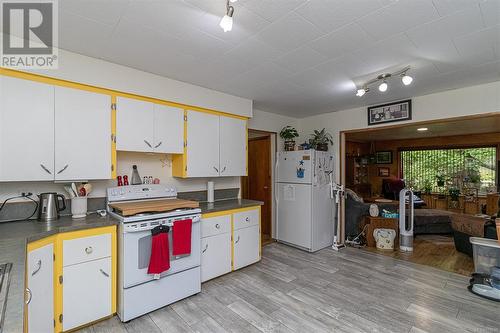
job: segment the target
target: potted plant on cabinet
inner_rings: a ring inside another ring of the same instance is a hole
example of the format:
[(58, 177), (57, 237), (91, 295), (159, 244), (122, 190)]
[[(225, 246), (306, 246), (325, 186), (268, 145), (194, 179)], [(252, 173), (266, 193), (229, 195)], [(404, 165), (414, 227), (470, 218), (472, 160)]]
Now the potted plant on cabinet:
[(453, 187), (448, 190), (448, 191), (450, 199), (450, 203), (449, 207), (455, 209), (459, 208), (459, 203), (460, 191), (461, 190), (456, 187)]
[(319, 130), (314, 130), (313, 134), (311, 134), (311, 136), (310, 143), (313, 148), (319, 151), (328, 151), (328, 148), (329, 144), (333, 145), (333, 140), (332, 135), (323, 128), (322, 130), (318, 131)]
[(299, 136), (298, 132), (297, 131), (294, 127), (289, 126), (285, 126), (280, 132), (280, 136), (284, 141), (284, 150), (287, 151), (291, 151), (295, 150), (295, 141), (294, 139)]

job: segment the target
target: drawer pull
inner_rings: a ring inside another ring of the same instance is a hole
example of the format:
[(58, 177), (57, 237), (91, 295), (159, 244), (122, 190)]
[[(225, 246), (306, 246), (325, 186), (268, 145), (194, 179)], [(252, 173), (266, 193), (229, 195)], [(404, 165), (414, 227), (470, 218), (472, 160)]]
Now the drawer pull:
[(251, 221), (250, 220), (249, 217), (246, 217), (245, 220), (247, 222)]
[(27, 287), (25, 291), (26, 291), (27, 295), (27, 300), (26, 298), (25, 304), (27, 305), (31, 302), (32, 298), (32, 293), (30, 289), (30, 288)]
[(238, 234), (237, 241), (236, 239), (235, 244), (236, 244), (240, 241), (240, 237)]
[(85, 252), (88, 254), (91, 254), (93, 252), (93, 248), (90, 246), (85, 248)]
[(42, 266), (42, 262), (43, 261), (39, 260), (37, 262), (37, 268), (30, 274), (33, 276), (39, 272)]
[(104, 276), (109, 277), (109, 274), (107, 273), (102, 269), (100, 269), (100, 271)]
[(216, 229), (220, 229), (220, 225), (217, 223), (215, 226)]
[(208, 244), (206, 244), (205, 249), (201, 252), (204, 253), (206, 252), (208, 248)]

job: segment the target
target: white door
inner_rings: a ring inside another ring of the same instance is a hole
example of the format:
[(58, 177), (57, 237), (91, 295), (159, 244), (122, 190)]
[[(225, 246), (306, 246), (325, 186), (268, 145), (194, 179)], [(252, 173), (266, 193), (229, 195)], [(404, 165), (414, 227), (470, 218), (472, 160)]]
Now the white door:
[(154, 131), (153, 129), (154, 136), (153, 146), (155, 152), (164, 153), (172, 153), (181, 154), (185, 151), (183, 150), (184, 136), (184, 110), (178, 108), (162, 105), (154, 104)]
[(53, 268), (53, 244), (49, 244), (27, 253), (27, 259), (26, 272), (27, 282), (26, 286), (28, 289), (27, 320), (28, 332), (54, 332), (54, 284), (53, 276), (54, 272)]
[(231, 272), (231, 233), (226, 233), (213, 236), (202, 238), (201, 243), (201, 281), (203, 282), (224, 274)]
[(111, 315), (111, 301), (112, 297), (111, 282), (111, 257), (101, 259), (88, 262), (65, 267), (63, 269), (63, 330), (65, 331), (102, 318)]
[(312, 224), (311, 220), (312, 200), (312, 186), (305, 184), (295, 184), (277, 183), (277, 200), (276, 204), (277, 208), (277, 240), (306, 249), (311, 249), (311, 240)]
[(220, 176), (245, 176), (247, 173), (247, 134), (246, 121), (244, 120), (228, 117), (220, 116)]
[(312, 181), (313, 169), (312, 165), (313, 153), (310, 149), (304, 151), (278, 152), (276, 169), (277, 167), (277, 182), (290, 183), (299, 183), (310, 184)]
[(117, 136), (116, 149), (123, 151), (153, 152), (153, 138), (154, 104), (138, 100), (119, 97), (117, 99), (116, 112), (117, 116), (116, 133)]
[(187, 118), (187, 177), (214, 177), (219, 176), (219, 116), (200, 112), (188, 111)]
[(234, 246), (234, 269), (236, 270), (256, 262), (259, 260), (259, 243), (260, 233), (259, 226), (258, 225), (239, 229), (234, 231), (234, 240), (233, 238)]
[(0, 181), (41, 181), (54, 179), (54, 87), (50, 85), (19, 79), (1, 76), (0, 81)]
[(55, 180), (72, 180), (111, 179), (111, 96), (63, 87), (55, 87)]

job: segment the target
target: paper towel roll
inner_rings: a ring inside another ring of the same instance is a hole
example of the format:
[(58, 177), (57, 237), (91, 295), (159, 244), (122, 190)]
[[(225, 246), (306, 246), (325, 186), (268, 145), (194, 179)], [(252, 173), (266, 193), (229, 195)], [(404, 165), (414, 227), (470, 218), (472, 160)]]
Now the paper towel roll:
[(212, 181), (208, 181), (207, 184), (207, 200), (209, 203), (213, 203), (214, 201), (214, 182)]

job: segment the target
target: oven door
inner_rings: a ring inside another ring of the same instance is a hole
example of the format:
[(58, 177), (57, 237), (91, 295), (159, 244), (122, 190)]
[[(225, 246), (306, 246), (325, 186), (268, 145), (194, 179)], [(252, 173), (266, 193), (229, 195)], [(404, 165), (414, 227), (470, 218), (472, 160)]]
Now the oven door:
[[(123, 284), (122, 288), (127, 288), (153, 280), (153, 274), (147, 273), (151, 252), (151, 242), (152, 238), (150, 230), (132, 231), (125, 231), (122, 224), (120, 235), (122, 238), (121, 254), (122, 272), (121, 280)], [(191, 248), (191, 254), (177, 257), (172, 256), (172, 232), (170, 231), (168, 236), (169, 240), (170, 264), (170, 269), (162, 273), (161, 277), (166, 276), (195, 267), (200, 265), (200, 244), (201, 240), (200, 231), (200, 223), (193, 221), (192, 227)]]

